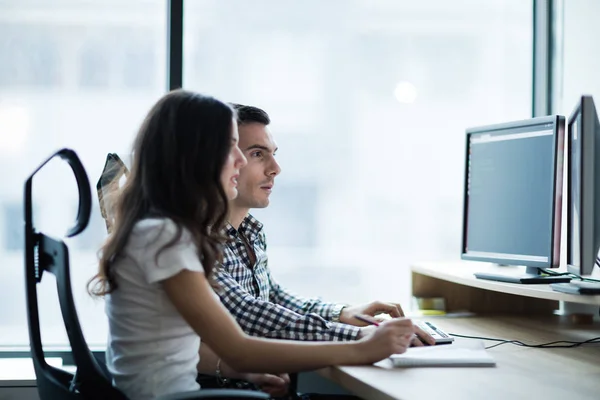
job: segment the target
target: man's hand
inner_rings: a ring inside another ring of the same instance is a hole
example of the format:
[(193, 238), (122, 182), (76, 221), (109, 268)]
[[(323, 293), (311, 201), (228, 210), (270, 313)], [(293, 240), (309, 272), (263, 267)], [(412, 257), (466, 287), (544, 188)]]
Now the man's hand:
[(282, 397), (287, 395), (289, 390), (290, 379), (288, 374), (280, 374), (276, 375), (272, 374), (267, 374), (249, 373), (243, 375), (243, 379), (253, 383), (259, 387), (263, 391), (274, 397)]
[(400, 305), (396, 303), (389, 303), (377, 301), (364, 305), (344, 307), (340, 315), (340, 322), (351, 325), (358, 326), (365, 326), (367, 324), (354, 318), (354, 315), (366, 315), (374, 317), (378, 314), (387, 313), (393, 318), (403, 317), (404, 313)]

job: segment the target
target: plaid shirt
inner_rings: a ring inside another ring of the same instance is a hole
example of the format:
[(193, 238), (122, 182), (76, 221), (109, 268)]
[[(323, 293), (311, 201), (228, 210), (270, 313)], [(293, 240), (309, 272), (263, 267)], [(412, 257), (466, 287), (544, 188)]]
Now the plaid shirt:
[[(323, 302), (317, 299), (304, 299), (292, 294), (276, 283), (269, 271), (265, 237), (262, 224), (249, 214), (242, 222), (238, 231), (228, 224), (225, 233), (229, 240), (224, 247), (224, 257), (223, 264), (214, 269), (213, 276), (217, 291), (223, 303), (232, 314), (245, 332), (249, 335), (281, 339), (313, 341), (333, 341), (354, 340), (358, 338), (359, 327), (329, 321), (341, 311), (341, 305)], [(254, 250), (256, 258), (253, 266), (245, 242)]]

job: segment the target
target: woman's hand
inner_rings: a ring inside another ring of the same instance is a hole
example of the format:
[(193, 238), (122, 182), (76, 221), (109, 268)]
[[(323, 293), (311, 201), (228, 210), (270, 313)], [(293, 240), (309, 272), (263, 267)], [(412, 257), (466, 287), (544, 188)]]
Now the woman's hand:
[(359, 359), (361, 364), (368, 364), (379, 361), (393, 354), (403, 354), (410, 345), (415, 333), (415, 328), (410, 319), (404, 318), (395, 318), (388, 321), (383, 322), (367, 336), (356, 343), (362, 347), (359, 351)]

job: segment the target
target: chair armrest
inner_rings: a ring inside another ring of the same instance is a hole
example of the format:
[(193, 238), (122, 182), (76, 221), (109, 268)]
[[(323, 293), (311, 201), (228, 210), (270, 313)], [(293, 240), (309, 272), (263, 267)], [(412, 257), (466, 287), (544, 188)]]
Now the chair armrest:
[(266, 400), (271, 397), (266, 393), (258, 391), (231, 389), (200, 389), (202, 390), (179, 393), (175, 393), (170, 395), (162, 396), (155, 400), (188, 400), (199, 399), (208, 400), (212, 399), (227, 400)]

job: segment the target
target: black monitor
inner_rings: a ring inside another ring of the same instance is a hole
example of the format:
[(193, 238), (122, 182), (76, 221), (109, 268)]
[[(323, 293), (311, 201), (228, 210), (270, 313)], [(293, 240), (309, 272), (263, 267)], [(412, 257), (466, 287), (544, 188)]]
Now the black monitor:
[(540, 273), (540, 268), (553, 268), (559, 266), (565, 117), (555, 115), (526, 120), (472, 128), (466, 130), (466, 155), (464, 195), (463, 230), (461, 258), (467, 260), (485, 261), (502, 265), (514, 265), (527, 267), (523, 274), (507, 273), (492, 274), (483, 272), (474, 274), (477, 278), (517, 283), (535, 283), (568, 282), (569, 278), (549, 276)]
[(568, 120), (567, 162), (568, 184), (567, 207), (567, 265), (568, 271), (582, 276), (591, 275), (595, 264), (597, 264), (598, 252), (600, 248), (600, 125), (592, 96), (582, 96)]

